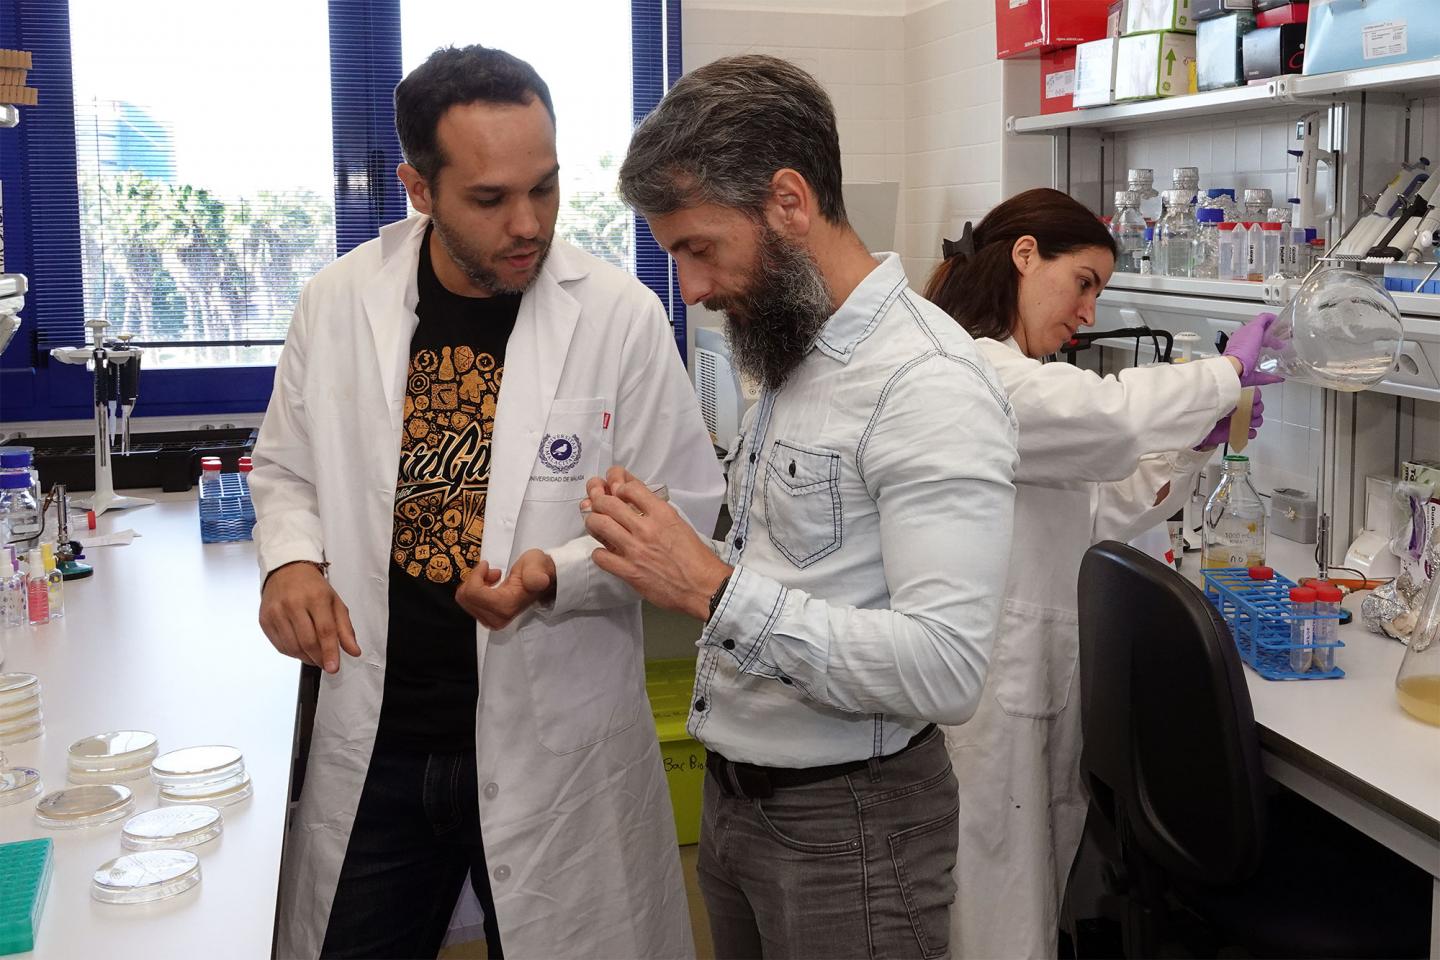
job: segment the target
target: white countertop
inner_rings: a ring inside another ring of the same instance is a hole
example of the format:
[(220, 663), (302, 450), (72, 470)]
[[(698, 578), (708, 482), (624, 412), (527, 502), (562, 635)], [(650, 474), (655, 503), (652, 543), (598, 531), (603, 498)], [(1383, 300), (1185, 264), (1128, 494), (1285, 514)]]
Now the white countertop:
[[(100, 864), (123, 853), (119, 840), (123, 819), (94, 828), (50, 831), (33, 823), (34, 800), (0, 808), (0, 843), (46, 836), (54, 838), (54, 874), (37, 936), (36, 957), (266, 957), (270, 956), (295, 727), (299, 663), (276, 654), (257, 627), (258, 576), (252, 543), (201, 544), (194, 495), (145, 494), (163, 502), (101, 516), (100, 533), (131, 528), (143, 535), (127, 546), (93, 548), (87, 556), (95, 576), (66, 584), (66, 617), (46, 625), (0, 630), (5, 656), (0, 671), (34, 673), (40, 677), (46, 733), (28, 743), (0, 746), (13, 764), (39, 768), (48, 791), (65, 786), (68, 746), (81, 737), (115, 729), (143, 729), (158, 735), (160, 751), (213, 742), (241, 748), (255, 789), (252, 798), (222, 809), (226, 829), (219, 839), (193, 849), (201, 859), (202, 883), (168, 902), (136, 905), (101, 904), (90, 899), (90, 876)], [(135, 791), (137, 813), (157, 806), (155, 786), (143, 779), (126, 784)]]
[[(1327, 680), (1266, 680), (1247, 665), (1244, 669), (1257, 723), (1322, 761), (1434, 821), (1440, 821), (1440, 729), (1414, 718), (1400, 707), (1395, 696), (1395, 679), (1406, 648), (1400, 642), (1368, 632), (1361, 621), (1360, 606), (1364, 593), (1347, 597), (1343, 605), (1355, 615), (1352, 622), (1339, 628), (1344, 647), (1337, 649), (1336, 663), (1345, 673), (1344, 678)], [(1279, 573), (1295, 581), (1316, 574), (1313, 545), (1301, 545), (1272, 535), (1267, 551), (1267, 562)], [(1186, 554), (1184, 574), (1194, 582), (1200, 581), (1199, 554)]]

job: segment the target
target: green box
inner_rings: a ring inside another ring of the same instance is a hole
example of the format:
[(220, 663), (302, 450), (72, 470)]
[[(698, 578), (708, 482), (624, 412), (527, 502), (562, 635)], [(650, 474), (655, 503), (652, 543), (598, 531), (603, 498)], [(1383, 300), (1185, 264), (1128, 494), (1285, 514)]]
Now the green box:
[(1191, 13), (1191, 0), (1126, 0), (1124, 35), (1161, 31), (1196, 32), (1196, 22)]
[(657, 730), (679, 845), (698, 843), (706, 756), (704, 749), (687, 731), (695, 673), (695, 659), (646, 661), (646, 686)]
[(1115, 81), (1115, 102), (1177, 96), (1194, 93), (1194, 73), (1196, 38), (1194, 34), (1162, 31), (1121, 37), (1117, 42)]
[(22, 953), (34, 950), (35, 935), (39, 924), (50, 882), (53, 862), (53, 845), (50, 837), (0, 844), (0, 955)]

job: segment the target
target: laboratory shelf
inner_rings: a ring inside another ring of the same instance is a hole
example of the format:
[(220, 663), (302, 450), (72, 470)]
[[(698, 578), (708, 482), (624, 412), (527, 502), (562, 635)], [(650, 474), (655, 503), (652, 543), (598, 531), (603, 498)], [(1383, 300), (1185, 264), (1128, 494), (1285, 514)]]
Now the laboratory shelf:
[(1171, 98), (1111, 105), (1031, 117), (1009, 117), (1006, 122), (1007, 131), (1016, 134), (1053, 134), (1072, 129), (1120, 130), (1158, 121), (1281, 108), (1291, 105), (1319, 104), (1341, 97), (1368, 92), (1393, 92), (1415, 97), (1440, 90), (1440, 58), (1311, 76), (1289, 75), (1250, 85)]

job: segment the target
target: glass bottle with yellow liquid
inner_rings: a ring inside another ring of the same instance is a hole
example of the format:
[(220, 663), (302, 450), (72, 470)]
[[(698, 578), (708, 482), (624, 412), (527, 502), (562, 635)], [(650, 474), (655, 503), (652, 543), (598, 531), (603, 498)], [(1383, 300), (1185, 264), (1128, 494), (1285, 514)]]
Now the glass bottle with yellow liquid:
[(1264, 567), (1267, 538), (1267, 518), (1265, 505), (1249, 477), (1249, 459), (1241, 455), (1229, 455), (1224, 458), (1222, 478), (1205, 506), (1203, 527), (1202, 568)]
[(1435, 571), (1420, 607), (1417, 621), (1410, 635), (1407, 649), (1396, 680), (1398, 702), (1405, 710), (1421, 720), (1431, 724), (1440, 725), (1440, 571)]

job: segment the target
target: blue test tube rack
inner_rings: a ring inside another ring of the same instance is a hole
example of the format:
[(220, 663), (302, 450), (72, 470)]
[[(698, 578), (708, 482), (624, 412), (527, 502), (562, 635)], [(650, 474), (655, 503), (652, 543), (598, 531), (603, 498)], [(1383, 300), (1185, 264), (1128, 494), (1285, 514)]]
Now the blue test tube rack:
[[(1276, 572), (1271, 580), (1251, 580), (1247, 568), (1219, 568), (1203, 570), (1205, 595), (1227, 623), (1242, 659), (1261, 676), (1270, 680), (1313, 680), (1342, 678), (1345, 674), (1338, 666), (1328, 671), (1311, 670), (1303, 673), (1294, 671), (1290, 665), (1290, 651), (1301, 648), (1291, 642), (1292, 625), (1298, 621), (1339, 621), (1338, 615), (1320, 613), (1304, 615), (1293, 613), (1288, 591), (1298, 585)], [(1338, 640), (1334, 643), (1317, 643), (1310, 649), (1337, 648), (1345, 646)]]
[(241, 541), (251, 540), (256, 517), (248, 486), (239, 473), (221, 473), (220, 478), (220, 492), (207, 496), (202, 487), (199, 498), (199, 517), (202, 542), (209, 543)]

